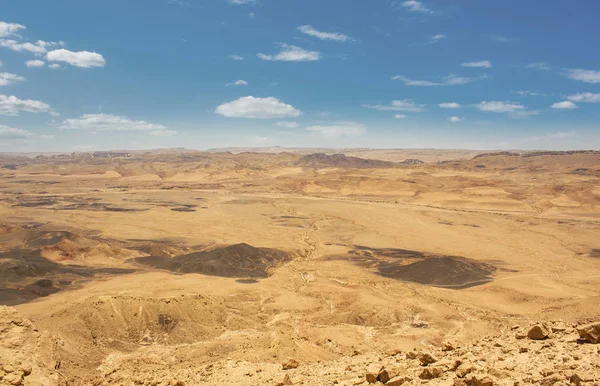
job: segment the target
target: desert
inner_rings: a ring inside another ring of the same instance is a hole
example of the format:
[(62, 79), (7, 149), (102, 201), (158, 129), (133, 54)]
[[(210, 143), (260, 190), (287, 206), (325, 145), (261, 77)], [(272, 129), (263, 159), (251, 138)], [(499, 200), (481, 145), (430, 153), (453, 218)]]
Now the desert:
[(1, 154), (0, 163), (0, 383), (10, 385), (421, 385), (599, 384), (600, 377), (600, 153), (596, 151), (548, 152), (481, 152), (441, 150), (352, 150), (226, 149), (207, 152), (176, 149), (43, 155)]

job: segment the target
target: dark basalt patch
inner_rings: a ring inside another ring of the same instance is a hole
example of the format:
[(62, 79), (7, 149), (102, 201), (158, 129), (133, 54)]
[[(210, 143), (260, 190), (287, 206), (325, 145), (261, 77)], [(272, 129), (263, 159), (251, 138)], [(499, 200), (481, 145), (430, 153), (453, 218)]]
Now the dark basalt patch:
[[(76, 265), (63, 265), (47, 259), (41, 256), (40, 249), (15, 249), (8, 252), (0, 253), (0, 304), (7, 305), (14, 305), (23, 303), (61, 291), (78, 285), (93, 278), (98, 275), (119, 275), (135, 272), (131, 269), (107, 268), (93, 268)], [(50, 238), (46, 240), (56, 240), (64, 235), (57, 232), (56, 238)]]
[(355, 246), (355, 249), (349, 251), (347, 256), (336, 256), (331, 259), (338, 260), (349, 260), (362, 267), (374, 270), (381, 276), (420, 284), (453, 289), (463, 289), (491, 282), (493, 273), (498, 269), (493, 265), (458, 256), (436, 255), (418, 251), (392, 248), (371, 248), (363, 246)]
[(472, 287), (490, 282), (492, 280), (491, 276), (496, 270), (494, 266), (460, 257), (450, 256), (433, 256), (417, 262), (406, 265), (391, 264), (384, 262), (379, 265), (379, 272), (382, 276), (426, 285), (459, 289)]
[(267, 248), (258, 248), (242, 243), (207, 251), (195, 252), (170, 258), (158, 256), (148, 256), (132, 259), (138, 263), (178, 273), (198, 273), (215, 276), (243, 278), (265, 278), (270, 275), (270, 271), (291, 259), (287, 253), (279, 250)]

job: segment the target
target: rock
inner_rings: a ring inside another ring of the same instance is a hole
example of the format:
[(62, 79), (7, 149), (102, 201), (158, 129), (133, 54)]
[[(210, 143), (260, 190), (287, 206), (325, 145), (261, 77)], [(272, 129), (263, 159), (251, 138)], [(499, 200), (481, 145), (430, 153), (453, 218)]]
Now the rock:
[(454, 345), (448, 342), (445, 342), (442, 347), (442, 351), (445, 352), (454, 351), (455, 349)]
[(555, 333), (561, 333), (566, 331), (567, 330), (567, 326), (563, 323), (561, 322), (559, 322), (551, 326), (551, 331)]
[(418, 355), (415, 351), (411, 351), (406, 353), (406, 359), (416, 359)]
[(580, 338), (590, 343), (596, 344), (600, 343), (600, 322), (594, 322), (596, 323), (591, 323), (577, 328)]
[(365, 379), (368, 383), (372, 384), (378, 382), (380, 372), (384, 369), (381, 365), (373, 364), (368, 367), (366, 372), (365, 375)]
[(285, 385), (291, 385), (293, 384), (290, 378), (289, 374), (285, 374), (283, 381), (281, 383), (282, 386)]
[(585, 382), (589, 382), (593, 381), (593, 377), (590, 375), (586, 373), (582, 372), (576, 372), (571, 375), (569, 379), (570, 383), (574, 384), (578, 386)]
[(403, 384), (411, 381), (411, 378), (404, 376), (396, 376), (387, 381), (386, 386), (399, 386)]
[(527, 353), (529, 351), (528, 347), (524, 346), (521, 346), (519, 349), (519, 353)]
[(477, 375), (473, 375), (465, 382), (470, 386), (494, 386), (494, 383), (492, 379), (488, 376)]
[(299, 362), (293, 359), (289, 359), (288, 361), (282, 364), (283, 371), (284, 370), (294, 369), (297, 368), (299, 366)]
[(18, 386), (22, 384), (23, 378), (22, 373), (18, 372), (14, 372), (4, 376), (2, 379), (4, 381), (11, 385)]
[(443, 370), (439, 368), (435, 367), (427, 367), (419, 374), (419, 378), (426, 380), (428, 380), (438, 378), (443, 374)]
[(390, 380), (391, 376), (390, 378), (388, 371), (384, 368), (382, 368), (379, 373), (378, 376), (378, 380), (384, 383), (385, 383)]
[(549, 336), (549, 331), (547, 327), (543, 324), (536, 324), (530, 328), (527, 334), (527, 337), (532, 340), (543, 340), (548, 338)]
[(425, 366), (429, 364), (437, 362), (437, 359), (430, 354), (428, 353), (420, 353), (418, 357), (419, 360), (422, 365)]
[(557, 374), (553, 374), (543, 378), (543, 379), (539, 381), (539, 385), (542, 386), (550, 386), (555, 384), (563, 380), (563, 379), (564, 378)]

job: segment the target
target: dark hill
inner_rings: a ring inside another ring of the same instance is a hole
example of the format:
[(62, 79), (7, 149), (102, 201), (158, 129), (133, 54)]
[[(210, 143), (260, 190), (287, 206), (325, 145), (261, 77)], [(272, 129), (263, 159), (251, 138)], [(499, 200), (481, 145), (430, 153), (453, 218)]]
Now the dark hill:
[(297, 161), (296, 160), (295, 165), (303, 167), (314, 168), (326, 168), (330, 167), (339, 168), (353, 168), (357, 169), (370, 168), (388, 168), (396, 166), (396, 164), (392, 162), (354, 157), (349, 157), (343, 154), (336, 154), (328, 155), (324, 153), (315, 153), (304, 156)]
[(287, 253), (275, 249), (263, 248), (258, 248), (242, 243), (208, 251), (196, 252), (171, 258), (156, 256), (148, 256), (134, 259), (139, 263), (179, 273), (200, 273), (208, 275), (228, 277), (243, 277), (263, 278), (270, 276), (268, 271), (291, 259)]

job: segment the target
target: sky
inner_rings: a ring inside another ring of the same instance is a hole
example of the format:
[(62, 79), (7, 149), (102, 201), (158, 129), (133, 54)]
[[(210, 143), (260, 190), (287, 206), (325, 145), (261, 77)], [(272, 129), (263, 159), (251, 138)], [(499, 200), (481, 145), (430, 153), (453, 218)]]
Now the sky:
[(350, 0), (0, 0), (0, 152), (88, 151), (118, 149), (251, 147), (274, 146), (297, 147), (443, 148), (487, 150), (516, 149), (600, 149), (600, 52), (598, 48), (600, 1), (523, 0)]

